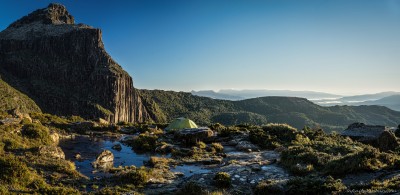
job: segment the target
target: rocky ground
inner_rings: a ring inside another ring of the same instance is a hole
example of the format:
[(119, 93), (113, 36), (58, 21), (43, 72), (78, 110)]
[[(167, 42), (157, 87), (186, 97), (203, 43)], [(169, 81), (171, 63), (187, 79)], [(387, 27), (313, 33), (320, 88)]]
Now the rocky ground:
[[(3, 168), (0, 172), (0, 192), (4, 194), (11, 193), (70, 194), (229, 194), (323, 194), (354, 192), (373, 192), (379, 194), (392, 193), (400, 191), (400, 157), (397, 148), (389, 147), (398, 144), (396, 135), (391, 132), (383, 132), (377, 139), (376, 145), (368, 145), (337, 134), (326, 134), (322, 130), (305, 128), (300, 130), (281, 124), (271, 124), (264, 126), (241, 125), (225, 127), (218, 124), (205, 128), (173, 132), (164, 132), (165, 124), (108, 124), (104, 122), (85, 121), (79, 118), (62, 118), (45, 114), (32, 114), (28, 116), (1, 118), (0, 133), (0, 164)], [(13, 179), (17, 175), (18, 181)]]

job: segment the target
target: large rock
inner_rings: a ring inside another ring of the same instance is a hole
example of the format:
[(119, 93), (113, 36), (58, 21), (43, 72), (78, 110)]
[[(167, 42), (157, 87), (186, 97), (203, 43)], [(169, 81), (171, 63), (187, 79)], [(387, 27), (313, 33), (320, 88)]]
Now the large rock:
[(7, 118), (0, 120), (0, 125), (7, 125), (18, 124), (22, 121), (21, 120), (20, 118)]
[(38, 150), (39, 155), (44, 156), (45, 156), (58, 159), (65, 159), (65, 155), (63, 151), (60, 147), (52, 146), (40, 146)]
[(390, 131), (384, 131), (379, 137), (377, 141), (377, 146), (380, 150), (384, 151), (388, 151), (390, 150), (394, 151), (399, 145), (398, 141), (394, 133)]
[(354, 140), (356, 140), (363, 143), (372, 145), (373, 146), (378, 148), (383, 151), (393, 150), (398, 146), (399, 146), (397, 139), (394, 133), (388, 127), (376, 125), (366, 125), (363, 123), (355, 123), (350, 125), (349, 126), (349, 127), (341, 133), (341, 135), (346, 136), (348, 136)]
[(92, 163), (93, 167), (96, 168), (107, 169), (112, 167), (113, 166), (114, 156), (112, 152), (108, 150), (103, 150), (97, 157), (95, 161), (93, 162)]
[(259, 147), (255, 145), (248, 141), (239, 141), (237, 145), (235, 147), (237, 150), (242, 151), (250, 152), (254, 151), (258, 151), (259, 149)]
[(346, 136), (348, 136), (353, 139), (361, 142), (368, 143), (374, 143), (384, 131), (391, 131), (388, 127), (376, 125), (367, 125), (363, 123), (354, 123), (350, 125), (349, 125), (347, 129), (342, 132), (341, 135)]
[(180, 130), (175, 132), (175, 138), (181, 140), (187, 144), (189, 144), (187, 145), (195, 144), (200, 141), (203, 141), (208, 138), (214, 135), (212, 130), (208, 129), (210, 128), (205, 128), (199, 127), (201, 128), (196, 128), (186, 129)]
[(104, 48), (101, 30), (82, 24), (75, 24), (74, 17), (70, 15), (64, 6), (59, 4), (51, 4), (46, 8), (37, 10), (13, 23), (6, 29), (0, 33), (0, 72), (2, 79), (17, 89), (29, 95), (39, 106), (45, 112), (62, 115), (79, 115), (90, 119), (102, 118), (113, 123), (121, 121), (134, 122), (143, 122), (150, 118), (143, 104), (138, 91), (134, 88), (132, 79), (107, 53)]
[(59, 144), (60, 136), (57, 132), (53, 131), (50, 133), (50, 137), (55, 145), (58, 145)]

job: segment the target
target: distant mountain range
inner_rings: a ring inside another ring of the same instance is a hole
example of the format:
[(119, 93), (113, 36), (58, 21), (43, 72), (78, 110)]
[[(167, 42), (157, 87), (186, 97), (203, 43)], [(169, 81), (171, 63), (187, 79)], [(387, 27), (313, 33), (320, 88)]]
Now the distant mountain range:
[(391, 109), (398, 111), (400, 111), (400, 92), (383, 92), (381, 93), (371, 94), (352, 96), (348, 96), (336, 99), (323, 99), (313, 100), (314, 103), (324, 106), (345, 105), (351, 105), (355, 106), (360, 105), (376, 105), (385, 106)]
[(166, 91), (158, 90), (139, 90), (144, 104), (148, 110), (157, 121), (169, 121), (177, 117), (188, 117), (202, 125), (206, 125), (212, 123), (221, 123), (226, 125), (230, 125), (247, 123), (251, 124), (282, 123), (286, 123), (298, 128), (303, 128), (305, 125), (310, 126), (319, 126), (326, 130), (335, 130), (340, 131), (346, 128), (350, 124), (356, 122), (361, 122), (369, 124), (396, 126), (400, 123), (400, 112), (394, 111), (382, 106), (336, 106), (326, 107), (318, 105), (304, 98), (290, 97), (262, 97), (236, 101), (212, 99), (207, 97), (202, 97), (183, 92)]
[(224, 89), (217, 92), (210, 90), (192, 91), (191, 93), (194, 95), (213, 98), (213, 99), (234, 100), (241, 100), (260, 97), (271, 96), (297, 97), (301, 97), (309, 99), (320, 99), (335, 98), (339, 98), (343, 96), (338, 95), (321, 92), (307, 91), (302, 91), (280, 90), (238, 90), (228, 89)]
[(351, 106), (364, 105), (374, 105), (385, 106), (396, 111), (400, 111), (400, 92), (392, 92), (392, 91), (373, 94), (367, 94), (351, 96), (342, 96), (334, 94), (320, 92), (308, 91), (301, 91), (279, 90), (232, 90), (221, 90), (217, 92), (211, 90), (195, 91), (190, 92), (194, 95), (205, 97), (209, 97), (215, 99), (228, 100), (232, 100), (234, 101), (260, 97), (273, 96), (298, 97), (305, 98), (319, 105), (324, 106), (347, 105)]

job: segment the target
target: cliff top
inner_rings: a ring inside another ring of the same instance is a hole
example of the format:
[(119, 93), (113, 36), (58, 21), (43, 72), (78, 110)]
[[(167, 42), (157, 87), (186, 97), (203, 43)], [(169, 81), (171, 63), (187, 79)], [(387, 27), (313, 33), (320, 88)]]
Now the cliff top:
[(60, 4), (52, 3), (50, 4), (49, 4), (47, 8), (39, 9), (25, 16), (11, 24), (9, 27), (12, 27), (17, 28), (22, 26), (26, 24), (29, 24), (34, 22), (38, 22), (38, 21), (44, 24), (75, 24), (74, 17), (70, 15), (65, 6)]
[(52, 3), (45, 8), (37, 10), (25, 16), (8, 26), (9, 27), (0, 33), (0, 39), (12, 39), (21, 40), (32, 39), (37, 37), (48, 36), (58, 36), (71, 31), (75, 29), (89, 29), (93, 28), (84, 24), (76, 24), (73, 16), (69, 13), (64, 5)]

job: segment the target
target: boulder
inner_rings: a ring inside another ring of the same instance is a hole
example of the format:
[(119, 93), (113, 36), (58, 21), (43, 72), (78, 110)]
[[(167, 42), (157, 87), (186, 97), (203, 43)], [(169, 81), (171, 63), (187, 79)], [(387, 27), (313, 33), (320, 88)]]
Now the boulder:
[(112, 149), (119, 151), (123, 150), (122, 149), (122, 148), (121, 144), (116, 144), (112, 146)]
[(50, 137), (55, 145), (58, 145), (60, 137), (59, 134), (53, 131), (53, 132), (50, 133)]
[(249, 152), (256, 151), (260, 150), (259, 149), (259, 147), (255, 145), (248, 141), (240, 141), (235, 147), (237, 150)]
[(76, 153), (78, 154), (75, 154), (75, 159), (79, 161), (83, 160), (82, 159), (82, 157), (80, 153)]
[(396, 137), (394, 133), (390, 131), (384, 131), (382, 133), (377, 140), (377, 146), (381, 151), (385, 151), (394, 150), (395, 148), (399, 146), (399, 144)]
[(170, 153), (172, 151), (173, 147), (173, 145), (169, 144), (164, 144), (160, 146), (158, 146), (155, 150), (156, 152), (163, 153)]
[(97, 157), (95, 161), (93, 162), (92, 163), (93, 167), (96, 168), (107, 169), (112, 167), (113, 165), (114, 156), (112, 152), (108, 150), (103, 150)]
[(52, 146), (40, 146), (38, 150), (39, 155), (53, 158), (60, 159), (65, 159), (65, 155), (63, 151), (60, 147)]
[(399, 144), (395, 135), (388, 127), (376, 125), (366, 125), (363, 123), (355, 123), (350, 125), (349, 126), (349, 127), (341, 133), (341, 135), (350, 137), (352, 139), (363, 143), (368, 144), (380, 149), (381, 151), (385, 151), (394, 150)]
[(102, 118), (98, 118), (98, 123), (101, 125), (109, 125), (110, 123), (106, 120)]
[(180, 130), (175, 132), (175, 138), (178, 139), (182, 140), (185, 144), (190, 145), (196, 144), (197, 142), (202, 141), (203, 141), (208, 138), (213, 136), (214, 135), (213, 131), (208, 128), (205, 128), (201, 127), (199, 128), (193, 128)]
[(0, 125), (7, 125), (18, 124), (22, 121), (21, 120), (20, 118), (7, 118), (0, 120)]
[(363, 123), (354, 123), (350, 125), (349, 125), (347, 129), (342, 132), (341, 135), (350, 137), (354, 140), (369, 144), (375, 144), (380, 135), (385, 131), (391, 131), (388, 127), (376, 125), (367, 125)]

